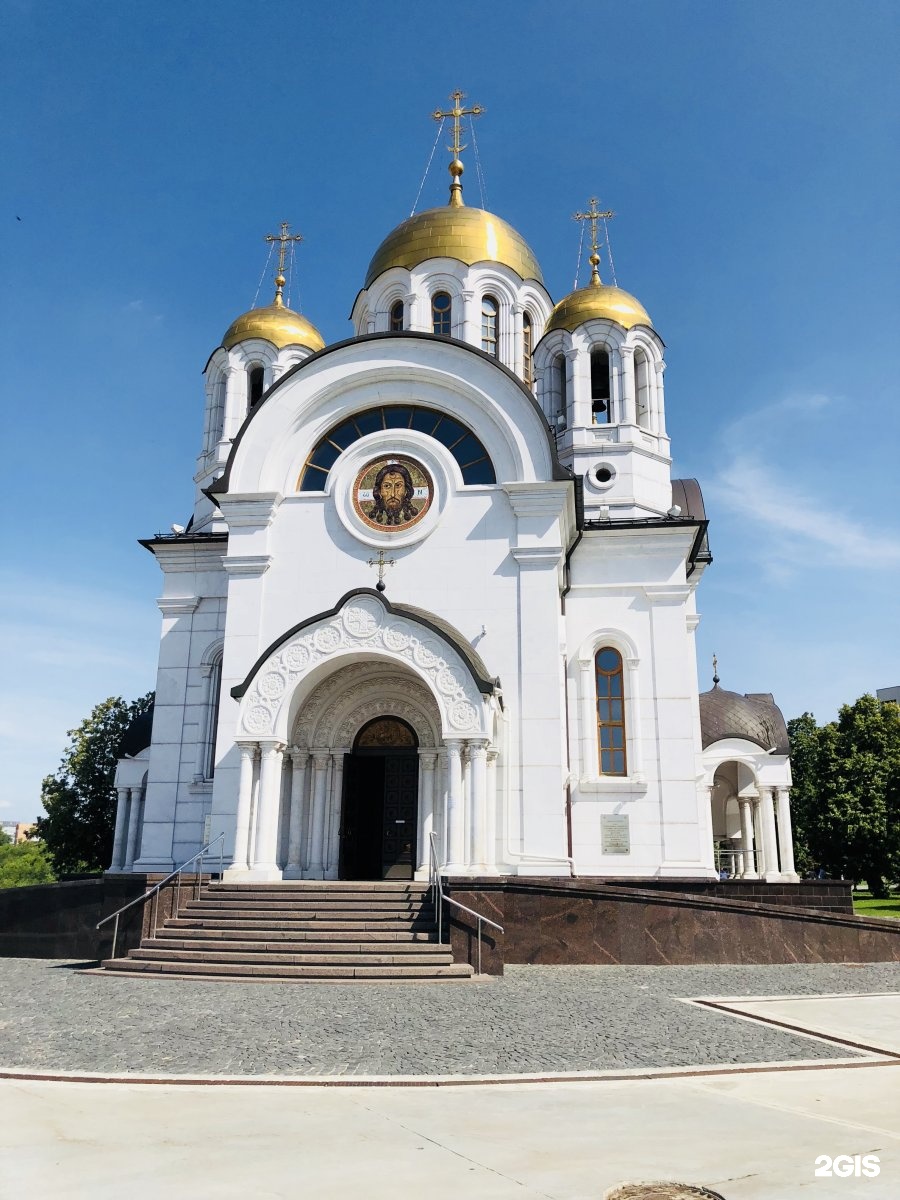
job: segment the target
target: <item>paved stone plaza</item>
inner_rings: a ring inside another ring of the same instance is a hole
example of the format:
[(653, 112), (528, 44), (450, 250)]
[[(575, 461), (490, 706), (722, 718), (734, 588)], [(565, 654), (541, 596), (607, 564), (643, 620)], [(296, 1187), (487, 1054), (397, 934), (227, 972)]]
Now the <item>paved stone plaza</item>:
[(0, 959), (0, 1067), (49, 1072), (308, 1076), (494, 1074), (586, 1072), (853, 1058), (854, 1050), (682, 1002), (691, 997), (805, 995), (900, 992), (900, 964), (658, 967), (510, 967), (505, 976), (466, 983), (408, 984), (313, 984), (131, 979), (84, 973), (75, 964), (42, 960)]

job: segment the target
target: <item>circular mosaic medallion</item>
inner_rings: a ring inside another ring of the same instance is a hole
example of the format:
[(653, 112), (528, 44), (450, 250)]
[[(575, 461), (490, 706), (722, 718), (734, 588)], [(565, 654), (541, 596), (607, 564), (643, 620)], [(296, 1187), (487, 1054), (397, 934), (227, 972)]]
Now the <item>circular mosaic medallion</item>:
[(383, 455), (372, 460), (359, 471), (353, 487), (353, 503), (356, 514), (368, 527), (385, 532), (399, 532), (415, 525), (425, 516), (434, 499), (434, 484), (428, 471), (416, 460), (405, 455)]

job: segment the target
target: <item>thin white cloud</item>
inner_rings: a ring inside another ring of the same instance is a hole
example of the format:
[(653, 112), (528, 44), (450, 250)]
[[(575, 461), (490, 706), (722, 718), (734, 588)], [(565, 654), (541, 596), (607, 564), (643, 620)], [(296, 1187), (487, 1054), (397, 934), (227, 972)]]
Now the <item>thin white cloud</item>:
[[(791, 577), (799, 567), (843, 565), (883, 571), (900, 568), (900, 538), (869, 522), (841, 510), (833, 489), (827, 491), (801, 478), (791, 462), (798, 437), (810, 437), (812, 430), (822, 431), (821, 418), (829, 418), (837, 406), (831, 398), (821, 394), (791, 396), (741, 414), (723, 429), (720, 439), (721, 450), (719, 467), (705, 490), (711, 499), (767, 533), (761, 548), (770, 578), (783, 580)], [(865, 504), (865, 479), (859, 481), (854, 490), (854, 501)]]

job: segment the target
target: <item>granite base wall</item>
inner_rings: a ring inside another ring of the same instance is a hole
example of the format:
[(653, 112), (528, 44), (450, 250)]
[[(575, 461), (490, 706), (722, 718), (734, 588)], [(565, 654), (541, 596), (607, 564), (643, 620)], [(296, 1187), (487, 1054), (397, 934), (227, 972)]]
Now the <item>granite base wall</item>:
[[(734, 964), (900, 961), (900, 921), (856, 916), (819, 909), (642, 888), (578, 879), (538, 880), (504, 877), (448, 880), (446, 891), (452, 898), (503, 926), (504, 934), (487, 928), (482, 941), (482, 972), (500, 975), (505, 964), (629, 964), (633, 965)], [(475, 921), (448, 907), (447, 924), (455, 960), (478, 965)]]
[[(54, 958), (97, 962), (112, 955), (113, 921), (97, 931), (97, 922), (143, 894), (163, 876), (130, 873), (89, 878), (74, 881), (0, 890), (0, 957)], [(159, 923), (173, 913), (178, 897), (174, 883), (162, 888), (156, 901), (136, 906), (120, 917), (115, 956), (120, 957), (139, 945), (142, 937), (148, 935), (155, 903)], [(191, 881), (197, 878), (186, 876), (181, 889), (181, 903), (187, 899)]]
[(733, 880), (718, 882), (703, 880), (675, 880), (601, 879), (596, 881), (616, 886), (637, 888), (641, 890), (706, 896), (732, 900), (743, 900), (769, 905), (810, 908), (853, 915), (852, 880), (803, 880), (796, 883)]

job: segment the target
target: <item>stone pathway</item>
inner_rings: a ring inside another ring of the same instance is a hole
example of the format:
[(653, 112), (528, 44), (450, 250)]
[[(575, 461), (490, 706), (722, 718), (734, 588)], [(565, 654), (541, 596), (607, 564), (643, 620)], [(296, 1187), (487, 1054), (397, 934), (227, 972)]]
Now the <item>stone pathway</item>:
[(125, 978), (81, 973), (72, 964), (44, 960), (0, 959), (0, 1067), (43, 1071), (245, 1075), (276, 1074), (323, 1076), (545, 1073), (695, 1066), (853, 1057), (850, 1050), (679, 1002), (697, 996), (752, 996), (900, 992), (900, 964), (660, 967), (509, 967), (504, 977), (463, 984), (279, 984)]

